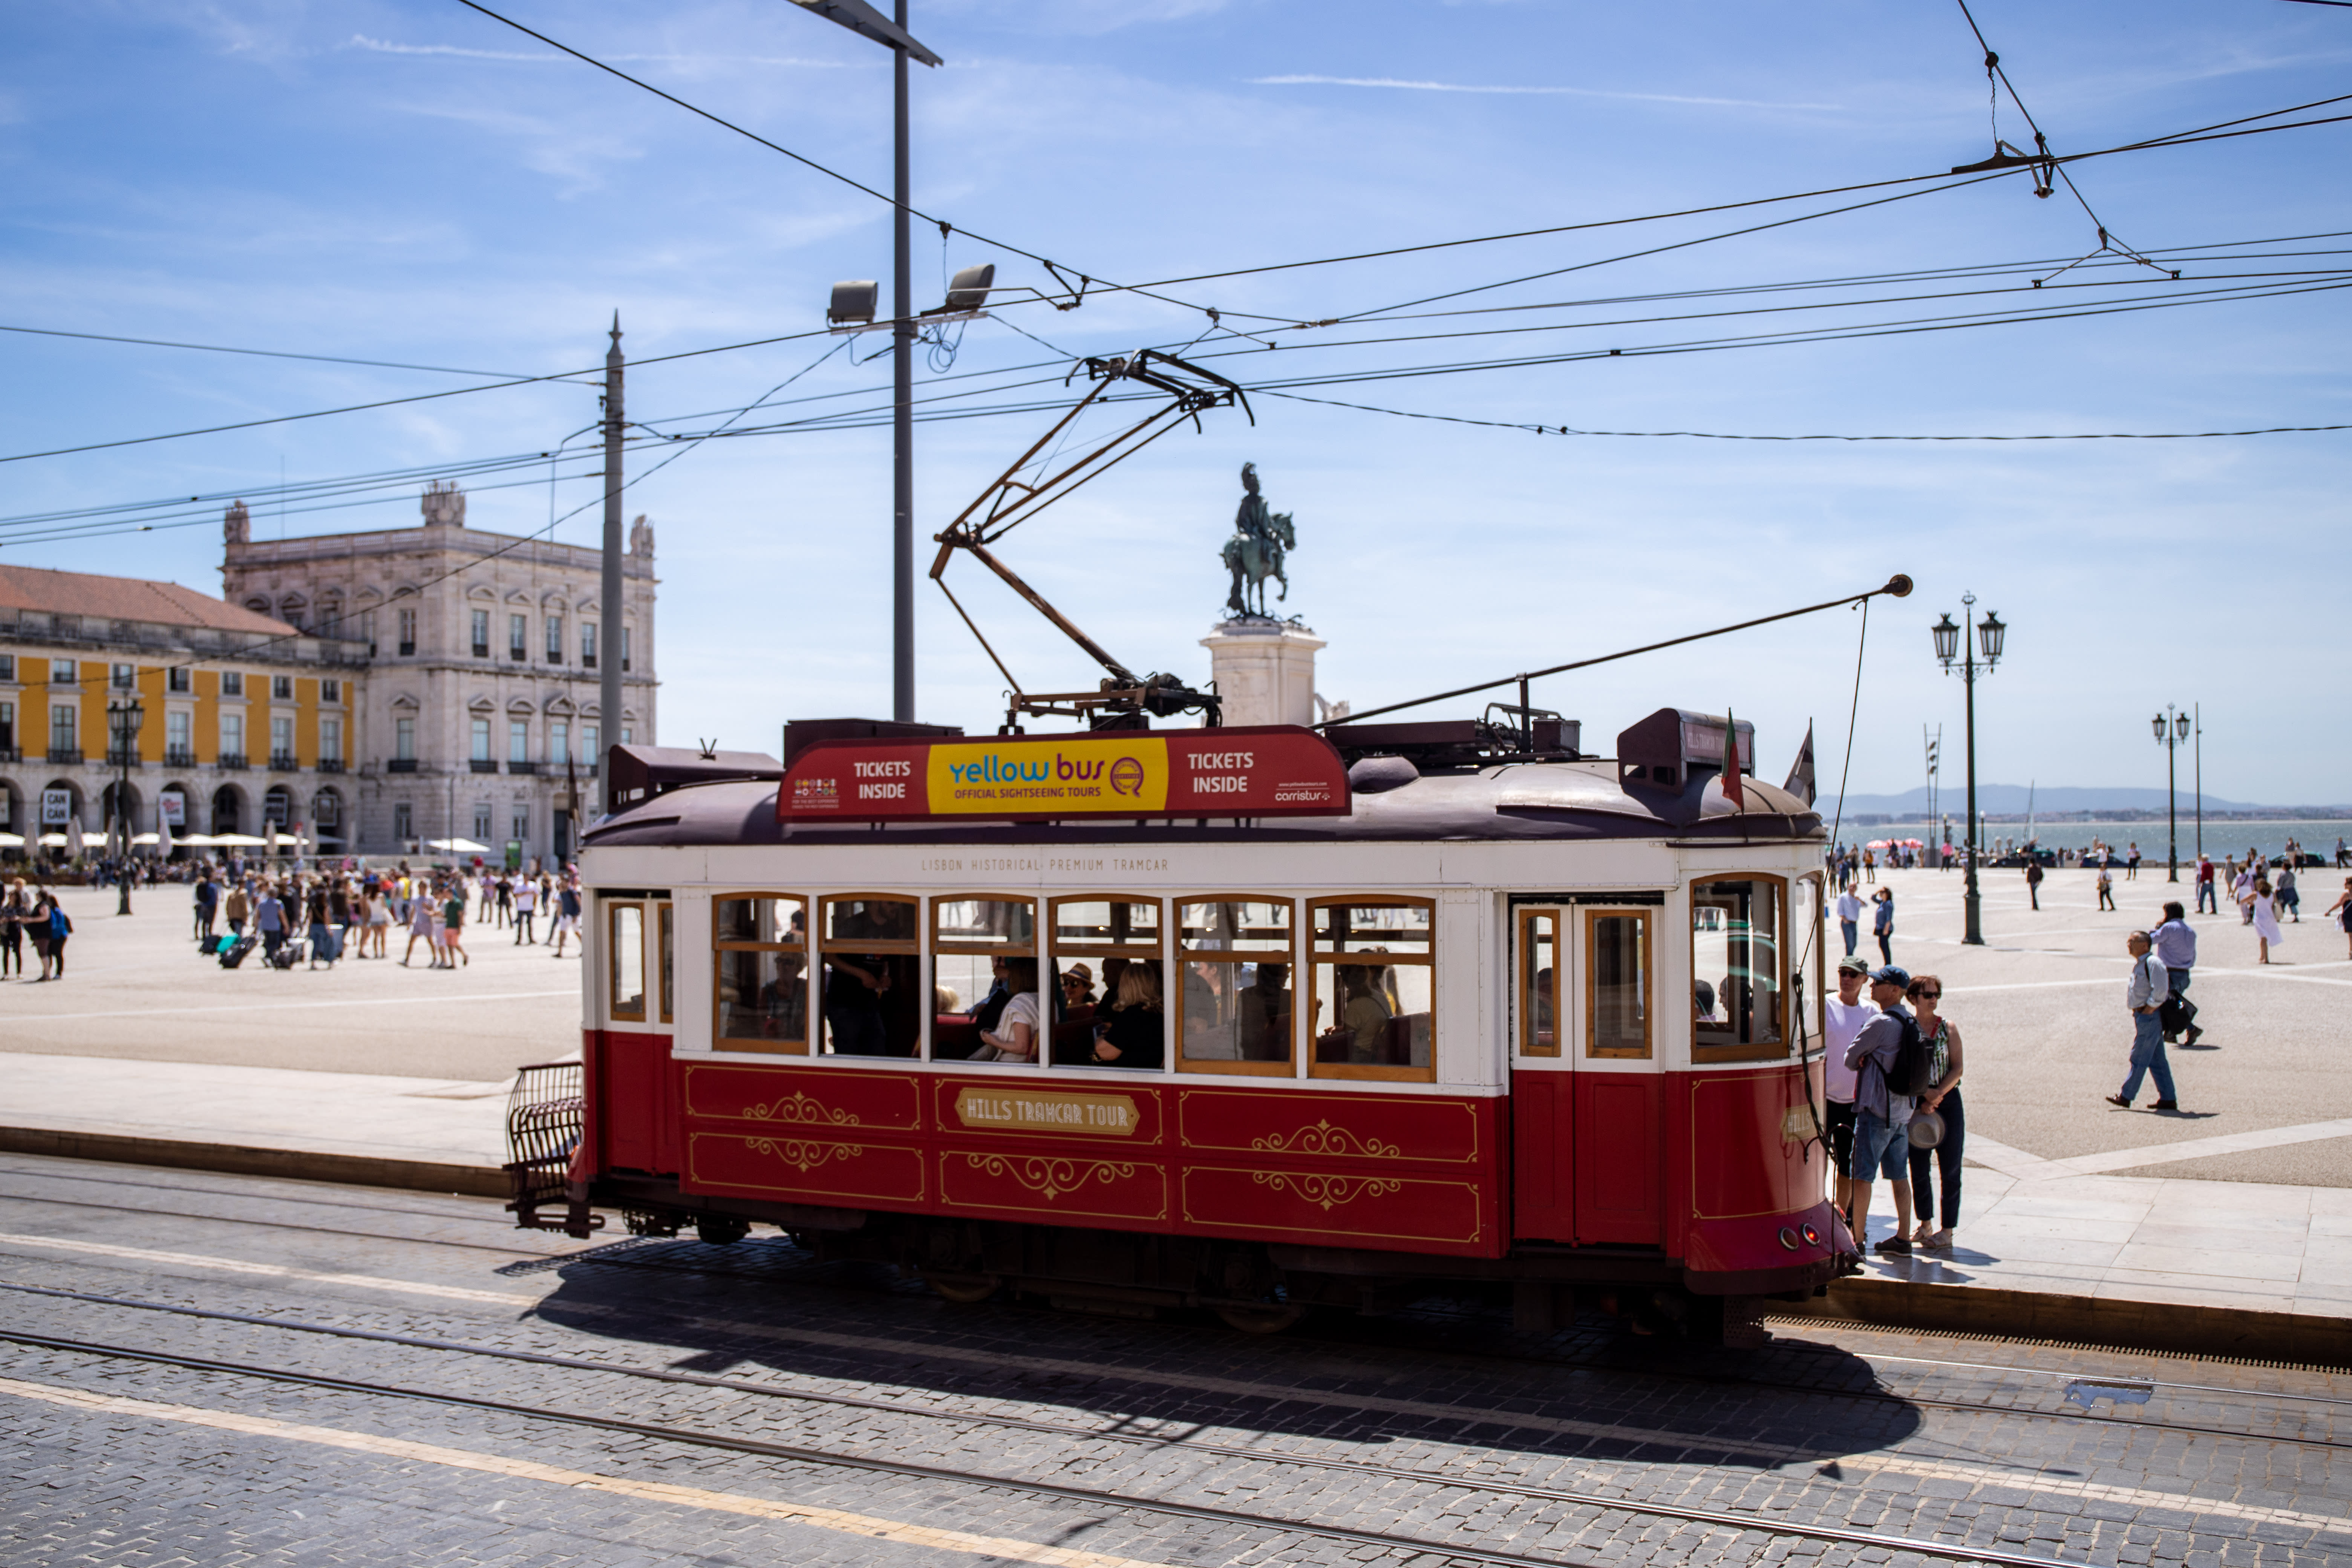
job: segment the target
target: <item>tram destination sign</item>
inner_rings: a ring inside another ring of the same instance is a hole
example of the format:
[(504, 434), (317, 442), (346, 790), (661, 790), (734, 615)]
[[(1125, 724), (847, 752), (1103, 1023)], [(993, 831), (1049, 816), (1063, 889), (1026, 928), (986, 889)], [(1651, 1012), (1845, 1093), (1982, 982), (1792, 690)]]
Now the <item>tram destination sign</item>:
[(1255, 817), (1348, 815), (1352, 810), (1344, 762), (1321, 735), (1300, 726), (1271, 726), (945, 740), (820, 742), (795, 758), (778, 789), (780, 821), (898, 820)]

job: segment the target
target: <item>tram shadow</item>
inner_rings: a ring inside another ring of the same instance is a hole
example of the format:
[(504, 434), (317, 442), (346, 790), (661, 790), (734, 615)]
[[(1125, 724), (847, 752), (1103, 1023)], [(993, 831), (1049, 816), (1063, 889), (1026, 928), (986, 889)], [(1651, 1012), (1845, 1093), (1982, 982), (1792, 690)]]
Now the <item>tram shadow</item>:
[(1804, 1336), (1801, 1324), (1758, 1350), (1727, 1351), (1625, 1332), (1614, 1319), (1589, 1316), (1550, 1334), (1513, 1331), (1507, 1305), (1461, 1294), (1432, 1295), (1376, 1317), (1318, 1311), (1283, 1335), (1244, 1335), (1203, 1313), (1165, 1312), (1153, 1319), (1096, 1316), (1017, 1298), (951, 1304), (881, 1264), (821, 1263), (783, 1239), (746, 1240), (723, 1248), (688, 1240), (638, 1239), (508, 1267), (502, 1274), (557, 1273), (561, 1282), (532, 1314), (542, 1322), (589, 1340), (660, 1350), (664, 1370), (772, 1386), (782, 1394), (900, 1404), (919, 1414), (969, 1420), (996, 1414), (1130, 1439), (1231, 1443), (1284, 1436), (1378, 1447), (1418, 1442), (1620, 1461), (1696, 1463), (1756, 1468), (1828, 1465), (1904, 1441), (1920, 1427), (1918, 1407), (1882, 1387), (1867, 1361)]

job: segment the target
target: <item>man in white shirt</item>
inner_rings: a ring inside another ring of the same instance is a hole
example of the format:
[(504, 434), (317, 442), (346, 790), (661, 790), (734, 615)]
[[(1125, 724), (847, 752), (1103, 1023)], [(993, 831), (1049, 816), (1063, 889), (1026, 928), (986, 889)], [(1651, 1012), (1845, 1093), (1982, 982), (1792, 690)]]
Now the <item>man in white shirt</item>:
[(1838, 994), (1825, 1003), (1826, 1025), (1823, 1088), (1827, 1125), (1825, 1129), (1832, 1165), (1834, 1198), (1841, 1212), (1848, 1208), (1858, 1073), (1845, 1063), (1845, 1052), (1865, 1023), (1880, 1010), (1863, 992), (1870, 967), (1864, 958), (1850, 953), (1837, 965)]
[(1849, 959), (1854, 956), (1858, 942), (1858, 923), (1864, 910), (1863, 902), (1852, 887), (1848, 886), (1836, 900), (1835, 909), (1844, 942), (1845, 954)]
[(2109, 1103), (2128, 1110), (2146, 1076), (2152, 1076), (2159, 1097), (2152, 1107), (2158, 1111), (2177, 1111), (2179, 1108), (2161, 1030), (2160, 1007), (2171, 992), (2166, 968), (2155, 955), (2149, 932), (2137, 930), (2127, 936), (2127, 950), (2135, 962), (2127, 984), (2126, 1005), (2134, 1019), (2135, 1041), (2130, 1057), (2130, 1069), (2120, 1093), (2105, 1097)]

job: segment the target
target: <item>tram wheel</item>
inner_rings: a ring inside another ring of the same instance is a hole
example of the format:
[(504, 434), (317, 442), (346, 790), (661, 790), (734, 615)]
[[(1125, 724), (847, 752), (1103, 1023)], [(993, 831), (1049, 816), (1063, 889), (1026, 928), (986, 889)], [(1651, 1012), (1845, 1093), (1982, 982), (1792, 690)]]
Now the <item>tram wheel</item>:
[(980, 1302), (993, 1295), (1001, 1287), (1002, 1279), (994, 1275), (941, 1272), (926, 1270), (923, 1277), (926, 1283), (932, 1291), (946, 1300), (965, 1304)]
[(738, 1217), (721, 1215), (698, 1215), (695, 1222), (697, 1236), (701, 1242), (714, 1246), (728, 1246), (743, 1239), (749, 1233), (750, 1223)]
[(1260, 1305), (1218, 1305), (1213, 1310), (1228, 1327), (1244, 1333), (1267, 1335), (1282, 1332), (1296, 1324), (1306, 1313), (1306, 1306), (1297, 1304), (1267, 1303)]

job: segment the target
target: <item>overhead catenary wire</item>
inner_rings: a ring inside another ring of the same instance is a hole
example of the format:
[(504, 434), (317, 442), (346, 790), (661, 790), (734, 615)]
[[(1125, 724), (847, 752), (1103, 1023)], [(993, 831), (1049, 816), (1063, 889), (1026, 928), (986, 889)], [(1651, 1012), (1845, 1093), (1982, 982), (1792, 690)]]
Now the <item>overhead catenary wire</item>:
[(377, 368), (385, 368), (502, 379), (519, 379), (519, 372), (498, 372), (305, 353), (173, 341), (0, 323), (0, 332), (95, 342)]

